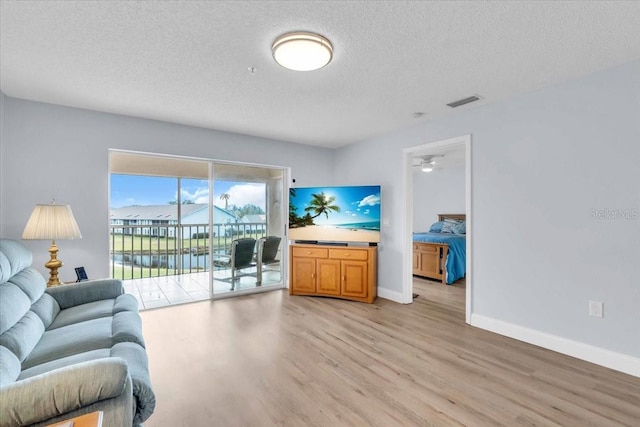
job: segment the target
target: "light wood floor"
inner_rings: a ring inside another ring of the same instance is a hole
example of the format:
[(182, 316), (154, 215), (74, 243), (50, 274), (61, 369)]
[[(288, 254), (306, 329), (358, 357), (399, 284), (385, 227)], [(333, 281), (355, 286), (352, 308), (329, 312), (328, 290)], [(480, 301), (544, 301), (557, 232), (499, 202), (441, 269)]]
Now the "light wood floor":
[(380, 298), (372, 305), (318, 297), (289, 296), (284, 290), (238, 298), (194, 303), (142, 312), (153, 386), (157, 395), (157, 409), (144, 426), (446, 426), (455, 425), (478, 426), (640, 426), (640, 379), (468, 326), (464, 322), (464, 285), (444, 286), (439, 283), (416, 279), (413, 291), (419, 294), (412, 305), (401, 305)]

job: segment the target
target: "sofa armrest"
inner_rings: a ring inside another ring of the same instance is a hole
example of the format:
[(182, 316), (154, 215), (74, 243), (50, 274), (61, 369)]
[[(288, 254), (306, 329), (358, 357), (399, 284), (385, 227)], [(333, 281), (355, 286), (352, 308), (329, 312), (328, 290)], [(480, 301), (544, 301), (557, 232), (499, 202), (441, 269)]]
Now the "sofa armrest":
[(82, 304), (93, 302), (106, 299), (113, 299), (125, 292), (121, 281), (116, 279), (101, 279), (99, 280), (93, 280), (55, 287), (47, 288), (46, 292), (52, 296), (58, 303), (61, 309), (64, 309)]
[(42, 422), (99, 401), (119, 396), (126, 391), (129, 377), (127, 364), (122, 358), (110, 357), (77, 364), (58, 369), (16, 382), (0, 389), (0, 427), (19, 426)]

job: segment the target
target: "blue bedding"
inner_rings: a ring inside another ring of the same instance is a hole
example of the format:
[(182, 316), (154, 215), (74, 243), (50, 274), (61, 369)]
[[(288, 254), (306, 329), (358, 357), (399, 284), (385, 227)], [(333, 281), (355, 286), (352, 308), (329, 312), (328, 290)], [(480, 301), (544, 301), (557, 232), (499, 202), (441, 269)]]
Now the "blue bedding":
[(447, 233), (415, 232), (413, 235), (413, 242), (444, 243), (449, 244), (449, 254), (446, 261), (446, 283), (450, 284), (465, 276), (466, 270), (466, 236)]

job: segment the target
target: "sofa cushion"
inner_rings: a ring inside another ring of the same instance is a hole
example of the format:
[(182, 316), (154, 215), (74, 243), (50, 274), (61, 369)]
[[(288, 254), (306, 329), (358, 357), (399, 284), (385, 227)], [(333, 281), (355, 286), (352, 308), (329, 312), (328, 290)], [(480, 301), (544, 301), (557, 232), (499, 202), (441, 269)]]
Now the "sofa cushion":
[(77, 306), (71, 307), (60, 312), (48, 328), (50, 330), (76, 323), (103, 317), (109, 317), (119, 312), (128, 311), (134, 312), (138, 310), (137, 302), (133, 296), (129, 294), (119, 295), (116, 299), (101, 300), (84, 304)]
[(142, 322), (138, 312), (121, 312), (115, 314), (113, 317), (112, 331), (113, 343), (115, 344), (121, 342), (129, 342), (136, 343), (145, 349), (145, 345), (142, 332)]
[[(9, 261), (7, 257), (4, 253), (0, 251), (0, 283), (4, 283), (8, 281), (11, 276), (11, 266)], [(2, 241), (0, 241), (0, 244), (2, 244)]]
[(111, 355), (111, 348), (103, 348), (80, 353), (73, 355), (52, 360), (21, 371), (16, 380), (22, 380), (54, 370), (79, 363), (86, 362), (103, 358), (110, 357)]
[(54, 298), (46, 293), (41, 296), (39, 300), (34, 303), (31, 307), (31, 311), (32, 311), (38, 315), (42, 321), (46, 329), (50, 328), (50, 326), (53, 322), (56, 317), (60, 312), (60, 308), (58, 304)]
[(30, 311), (32, 305), (38, 301), (43, 294), (46, 287), (44, 279), (35, 269), (31, 268), (32, 256), (29, 250), (19, 242), (1, 239), (0, 244), (0, 344), (8, 348), (21, 362), (28, 355), (40, 338), (46, 326), (36, 314)]
[(8, 282), (12, 283), (21, 289), (29, 298), (32, 303), (36, 302), (43, 294), (46, 289), (46, 283), (44, 277), (36, 270), (34, 268), (28, 267), (15, 274), (14, 276), (10, 278)]
[(14, 326), (29, 310), (32, 304), (28, 296), (17, 286), (9, 282), (0, 284), (0, 334), (4, 334), (8, 330)]
[(98, 349), (111, 347), (112, 343), (112, 318), (105, 318), (95, 319), (59, 328), (45, 332), (38, 344), (24, 361), (22, 367), (25, 369), (59, 358), (69, 356), (87, 351)]
[(0, 387), (13, 382), (19, 377), (21, 368), (21, 364), (19, 359), (15, 355), (15, 354), (5, 347), (0, 345)]
[(38, 343), (44, 332), (45, 328), (40, 318), (34, 312), (29, 311), (12, 327), (0, 336), (0, 345), (5, 347), (13, 353), (20, 361), (24, 361)]
[(80, 323), (89, 320), (113, 316), (112, 315), (114, 300), (101, 300), (62, 310), (55, 319), (48, 329), (51, 330), (77, 323)]
[(113, 310), (113, 314), (121, 312), (133, 312), (138, 313), (139, 309), (138, 302), (134, 296), (130, 294), (124, 294), (117, 297), (114, 304)]
[(56, 369), (75, 364), (108, 357), (119, 357), (125, 359), (131, 367), (134, 377), (149, 382), (148, 375), (148, 362), (146, 353), (142, 347), (135, 343), (118, 343), (112, 347), (92, 350), (65, 357), (58, 358), (47, 362), (42, 363), (20, 371), (20, 363), (17, 361), (18, 373), (13, 380), (22, 380)]
[(24, 245), (17, 241), (4, 239), (0, 239), (0, 283), (4, 283), (17, 273), (32, 265), (32, 254)]
[[(23, 370), (56, 359), (98, 349), (108, 348), (119, 342), (133, 342), (144, 348), (144, 342), (142, 334), (142, 326), (140, 316), (135, 312), (120, 312), (112, 316), (88, 320), (48, 330), (43, 334), (41, 339), (22, 364)], [(63, 316), (67, 309), (61, 311), (59, 316)], [(89, 303), (94, 307), (93, 303)]]

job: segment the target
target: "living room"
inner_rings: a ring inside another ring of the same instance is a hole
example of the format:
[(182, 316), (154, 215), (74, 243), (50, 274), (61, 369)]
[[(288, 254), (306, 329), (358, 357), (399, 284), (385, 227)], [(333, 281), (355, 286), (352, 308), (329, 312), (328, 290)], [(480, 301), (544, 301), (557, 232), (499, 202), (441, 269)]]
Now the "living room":
[[(640, 40), (637, 2), (554, 6), (544, 1), (538, 14), (530, 3), (525, 13), (516, 13), (513, 3), (507, 10), (525, 22), (530, 17), (550, 16), (549, 34), (559, 37), (558, 24), (570, 18), (594, 24), (593, 38), (581, 39), (573, 21), (566, 49), (553, 44), (554, 51), (542, 63), (530, 63), (523, 57), (513, 57), (511, 85), (531, 66), (540, 68), (540, 78), (524, 89), (496, 91), (496, 97), (423, 120), (410, 117), (418, 106), (406, 105), (402, 126), (334, 147), (256, 136), (241, 129), (225, 131), (143, 116), (111, 105), (76, 108), (62, 80), (12, 81), (16, 73), (30, 74), (28, 67), (15, 69), (10, 57), (7, 8), (11, 2), (2, 1), (2, 91), (0, 99), (0, 237), (19, 240), (33, 206), (54, 199), (71, 206), (82, 231), (82, 239), (58, 242), (66, 266), (60, 271), (63, 281), (74, 281), (72, 265), (83, 265), (95, 277), (108, 277), (108, 157), (110, 149), (289, 167), (297, 186), (380, 184), (384, 201), (382, 241), (378, 249), (378, 295), (383, 304), (403, 306), (403, 281), (411, 275), (405, 267), (405, 243), (410, 228), (404, 225), (406, 148), (467, 135), (471, 136), (472, 225), (471, 314), (467, 324), (593, 363), (627, 374), (637, 397), (640, 372), (640, 293), (636, 274), (640, 244), (640, 143)], [(34, 254), (34, 267), (46, 275), (47, 246), (44, 242), (24, 241)], [(487, 87), (501, 87), (491, 76), (497, 70), (476, 57)], [(153, 88), (139, 82), (146, 112), (154, 110)], [(604, 301), (604, 318), (589, 317), (588, 301)], [(305, 6), (298, 2), (287, 21), (307, 16)], [(328, 83), (308, 80), (296, 88), (314, 87), (320, 92)], [(377, 12), (395, 16), (392, 4), (376, 4)], [(147, 315), (159, 323), (170, 321), (156, 311)], [(257, 75), (243, 74), (243, 78), (260, 78), (266, 68), (257, 66)], [(468, 94), (451, 93), (451, 98), (438, 100), (440, 105)], [(239, 306), (239, 302), (213, 301), (211, 305)], [(335, 312), (346, 313), (352, 305), (340, 303)], [(181, 316), (189, 316), (189, 306), (177, 307)], [(488, 94), (478, 81), (473, 93)], [(26, 89), (42, 88), (40, 99)], [(296, 123), (281, 119), (282, 127), (296, 127)], [(340, 67), (339, 54), (327, 67)], [(36, 47), (24, 57), (39, 58)], [(256, 3), (252, 18), (264, 11)], [(268, 39), (264, 63), (271, 59)], [(187, 349), (179, 363), (189, 362)], [(81, 83), (89, 88), (94, 82), (89, 78)], [(272, 109), (277, 110), (280, 102), (274, 98)], [(173, 99), (176, 104), (183, 102), (178, 93)], [(104, 96), (104, 85), (94, 94)], [(357, 116), (360, 124), (372, 120)], [(192, 311), (205, 310), (201, 306), (193, 305)], [(332, 6), (317, 7), (324, 13)], [(156, 369), (175, 369), (165, 364)], [(255, 303), (257, 295), (246, 299)], [(542, 73), (549, 66), (553, 73)]]

